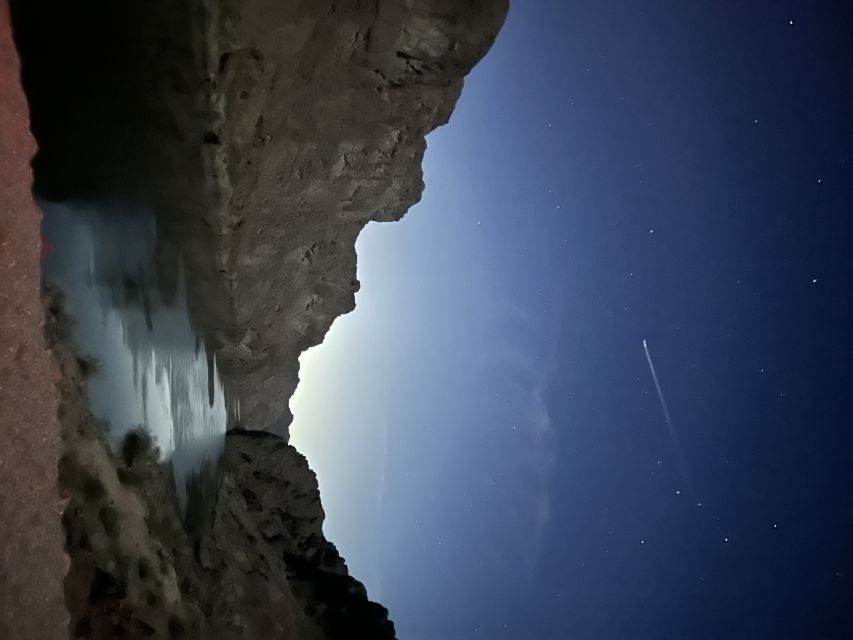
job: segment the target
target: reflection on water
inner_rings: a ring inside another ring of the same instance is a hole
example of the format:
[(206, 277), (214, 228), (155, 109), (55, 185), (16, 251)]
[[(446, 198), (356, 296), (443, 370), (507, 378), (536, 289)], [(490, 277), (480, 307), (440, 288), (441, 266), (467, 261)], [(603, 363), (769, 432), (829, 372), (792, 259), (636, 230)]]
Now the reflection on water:
[(66, 294), (67, 311), (73, 320), (72, 334), (81, 353), (94, 361), (96, 371), (88, 385), (91, 412), (108, 425), (113, 444), (118, 444), (129, 430), (142, 426), (151, 434), (165, 461), (171, 459), (181, 507), (186, 508), (188, 483), (220, 455), (226, 424), (226, 404), (215, 361), (207, 356), (204, 345), (189, 323), (183, 277), (179, 274), (176, 294), (166, 301), (160, 293), (155, 265), (156, 221), (151, 212), (106, 210), (82, 205), (41, 203), (44, 214), (44, 234), (51, 251), (44, 261), (45, 282), (58, 284)]

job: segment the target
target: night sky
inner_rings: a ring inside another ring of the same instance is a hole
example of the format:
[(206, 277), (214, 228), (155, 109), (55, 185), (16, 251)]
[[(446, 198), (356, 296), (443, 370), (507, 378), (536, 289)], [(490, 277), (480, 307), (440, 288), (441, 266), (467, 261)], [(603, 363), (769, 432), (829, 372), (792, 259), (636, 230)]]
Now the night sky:
[[(337, 321), (324, 344), (304, 355), (291, 438), (318, 472), (327, 516), (326, 531), (373, 597), (388, 606), (403, 640), (510, 639), (853, 638), (853, 267), (853, 6), (842, 2), (649, 2), (516, 0), (496, 46), (472, 73), (451, 123), (429, 137), (423, 201), (399, 224), (372, 224), (360, 238), (357, 311)], [(645, 338), (673, 421), (669, 430), (642, 346)]]

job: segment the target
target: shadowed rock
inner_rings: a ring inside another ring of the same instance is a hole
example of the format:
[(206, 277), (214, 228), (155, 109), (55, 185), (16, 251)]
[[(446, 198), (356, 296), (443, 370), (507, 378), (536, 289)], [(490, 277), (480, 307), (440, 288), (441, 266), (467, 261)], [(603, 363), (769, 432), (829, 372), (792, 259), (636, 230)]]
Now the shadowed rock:
[(323, 513), (315, 477), (303, 457), (287, 444), (288, 402), (297, 384), (299, 353), (320, 342), (336, 317), (353, 309), (357, 288), (355, 242), (366, 222), (399, 220), (423, 191), (421, 166), (427, 133), (448, 120), (462, 89), (463, 78), (490, 47), (507, 12), (507, 0), (316, 1), (312, 0), (139, 0), (69, 3), (58, 0), (13, 0), (16, 34), (39, 152), (34, 163), (37, 192), (45, 199), (94, 203), (106, 210), (115, 202), (156, 212), (156, 282), (163, 302), (174, 300), (184, 273), (190, 317), (221, 370), (232, 423), (276, 432), (233, 430), (226, 440), (217, 489), (185, 527), (179, 512), (171, 475), (141, 433), (117, 455), (107, 445), (85, 402), (87, 366), (69, 344), (59, 305), (49, 300), (50, 337), (62, 367), (60, 415), (64, 446), (60, 483), (72, 496), (63, 520), (71, 566), (65, 585), (73, 638), (394, 638), (387, 610), (369, 600), (362, 584), (349, 576), (344, 561), (322, 534)]
[(398, 220), (421, 197), (425, 134), (448, 120), (462, 89), (463, 78), (491, 46), (507, 12), (507, 0), (383, 2), (340, 2), (307, 0), (129, 1), (94, 0), (79, 6), (52, 0), (15, 1), (27, 84), (40, 151), (35, 163), (38, 190), (47, 198), (104, 202), (119, 199), (158, 212), (158, 259), (165, 301), (175, 289), (179, 263), (185, 266), (191, 315), (221, 367), (232, 409), (248, 423), (285, 434), (291, 419), (287, 405), (298, 381), (298, 357), (306, 348), (320, 343), (335, 317), (354, 309), (357, 288), (355, 240), (370, 220)]

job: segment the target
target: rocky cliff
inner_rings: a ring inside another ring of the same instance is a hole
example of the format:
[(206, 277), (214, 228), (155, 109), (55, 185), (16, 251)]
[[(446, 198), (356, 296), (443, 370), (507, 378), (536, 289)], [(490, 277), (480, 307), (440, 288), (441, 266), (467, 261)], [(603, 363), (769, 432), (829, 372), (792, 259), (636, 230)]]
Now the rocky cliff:
[(205, 327), (222, 357), (223, 371), (241, 405), (241, 416), (247, 423), (284, 432), (291, 419), (287, 403), (298, 382), (298, 354), (321, 341), (335, 317), (354, 309), (357, 288), (355, 239), (369, 220), (398, 220), (420, 197), (423, 187), (421, 166), (427, 133), (448, 120), (462, 88), (463, 78), (493, 43), (508, 7), (505, 1), (326, 2), (223, 1), (216, 20), (217, 102), (223, 118), (213, 131), (219, 143), (217, 158), (221, 159), (222, 205), (210, 222), (218, 244), (218, 268), (229, 290), (228, 305), (215, 314), (221, 324)]
[(468, 72), (492, 44), (507, 12), (508, 0), (319, 1), (315, 0), (144, 0), (94, 0), (79, 6), (52, 0), (18, 0), (13, 3), (39, 154), (35, 161), (37, 192), (48, 198), (152, 207), (159, 216), (159, 258), (164, 290), (173, 290), (179, 265), (189, 277), (190, 304), (195, 322), (221, 367), (234, 417), (239, 404), (242, 422), (286, 436), (290, 418), (288, 403), (298, 381), (298, 355), (321, 341), (335, 317), (352, 310), (357, 289), (355, 240), (367, 222), (398, 220), (419, 198), (423, 188), (421, 166), (427, 133), (448, 120)]
[(65, 599), (70, 615), (70, 634), (73, 638), (107, 640), (118, 637), (207, 638), (394, 639), (395, 633), (386, 608), (368, 600), (364, 586), (348, 574), (346, 564), (322, 532), (324, 516), (316, 479), (304, 457), (277, 435), (261, 431), (234, 430), (228, 435), (219, 474), (219, 491), (206, 526), (187, 528), (178, 508), (170, 470), (162, 465), (144, 430), (130, 434), (115, 454), (105, 443), (102, 428), (86, 409), (85, 387), (93, 365), (78, 358), (68, 344), (68, 320), (62, 313), (61, 296), (54, 292), (47, 299), (48, 337), (62, 372), (60, 412), (64, 453), (59, 466), (61, 486), (72, 496), (62, 518), (71, 565), (65, 580)]
[(367, 222), (398, 220), (421, 195), (425, 134), (449, 119), (466, 75), (492, 44), (507, 11), (507, 0), (217, 0), (92, 0), (84, 4), (51, 0), (13, 0), (13, 14), (38, 153), (33, 163), (37, 194), (47, 199), (98, 203), (100, 208), (148, 208), (156, 211), (159, 288), (167, 301), (185, 276), (192, 319), (220, 366), (232, 417), (213, 502), (184, 518), (178, 513), (171, 478), (143, 434), (134, 434), (117, 454), (110, 450), (83, 399), (91, 365), (75, 357), (56, 292), (48, 299), (49, 336), (62, 369), (60, 416), (64, 451), (58, 481), (71, 498), (63, 519), (71, 568), (64, 584), (73, 637), (393, 638), (395, 633), (385, 608), (369, 601), (362, 585), (348, 575), (344, 561), (322, 534), (323, 513), (315, 478), (303, 458), (287, 444), (288, 402), (298, 381), (298, 356), (321, 341), (335, 317), (352, 310), (357, 289), (355, 240)]

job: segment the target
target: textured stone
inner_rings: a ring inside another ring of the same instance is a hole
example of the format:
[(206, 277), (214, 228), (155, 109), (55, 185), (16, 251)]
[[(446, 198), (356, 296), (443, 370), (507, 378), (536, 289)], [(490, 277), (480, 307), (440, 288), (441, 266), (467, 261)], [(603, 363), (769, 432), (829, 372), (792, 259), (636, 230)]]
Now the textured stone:
[(211, 4), (193, 0), (92, 0), (81, 5), (48, 0), (17, 0), (15, 4), (24, 55), (24, 74), (33, 109), (33, 127), (40, 146), (35, 162), (37, 191), (50, 199), (77, 200), (152, 208), (158, 215), (158, 267), (165, 300), (175, 288), (179, 271), (187, 275), (191, 315), (221, 367), (232, 412), (249, 425), (286, 434), (291, 417), (287, 405), (298, 381), (299, 353), (322, 341), (334, 318), (353, 309), (357, 289), (355, 241), (367, 222), (398, 220), (421, 197), (425, 134), (447, 121), (460, 94), (464, 77), (492, 44), (508, 10), (507, 0), (385, 0), (222, 0)]
[[(13, 0), (17, 36), (39, 152), (34, 161), (37, 192), (44, 198), (154, 209), (158, 220), (157, 272), (165, 301), (185, 274), (192, 318), (221, 368), (234, 424), (261, 430), (237, 429), (227, 436), (218, 492), (213, 503), (180, 518), (170, 474), (140, 435), (119, 456), (110, 451), (85, 404), (86, 367), (71, 350), (58, 297), (48, 299), (51, 336), (61, 367), (62, 487), (72, 496), (63, 518), (71, 567), (64, 584), (73, 637), (348, 638), (394, 638), (386, 609), (371, 601), (322, 532), (323, 513), (315, 478), (303, 458), (287, 444), (288, 402), (297, 383), (299, 353), (322, 341), (334, 318), (353, 309), (357, 288), (355, 242), (366, 222), (398, 220), (421, 195), (425, 134), (449, 119), (466, 74), (490, 47), (507, 12), (507, 0), (348, 0), (184, 0), (92, 0), (83, 4), (52, 0)], [(50, 429), (56, 403), (40, 333), (37, 299), (38, 216), (29, 201), (11, 210), (22, 223), (14, 250), (2, 254), (0, 281), (20, 284), (0, 311), (21, 334), (1, 338), (26, 347), (25, 358), (2, 361), (4, 373), (19, 367), (34, 382), (16, 388), (30, 414), (13, 398), (0, 409), (11, 438), (44, 466), (41, 484), (29, 472), (14, 479), (22, 489), (8, 509), (18, 517), (55, 517), (59, 506), (47, 496), (55, 485), (56, 441)], [(57, 528), (42, 518), (33, 529), (39, 535), (9, 548), (31, 559), (35, 548), (46, 550), (15, 597), (39, 588), (41, 620), (31, 622), (57, 629), (66, 624), (64, 615), (53, 616), (59, 547)], [(27, 127), (19, 94), (8, 121)], [(9, 184), (28, 194), (29, 174), (17, 173)], [(32, 148), (11, 146), (19, 170)], [(23, 429), (22, 415), (39, 427)], [(32, 438), (45, 438), (37, 452)], [(29, 496), (38, 506), (20, 504)]]
[[(86, 383), (92, 369), (68, 345), (68, 320), (63, 317), (61, 297), (52, 292), (47, 301), (48, 335), (62, 370), (60, 410), (64, 452), (60, 466), (60, 485), (72, 496), (62, 518), (71, 565), (64, 584), (70, 623), (67, 636), (89, 640), (110, 640), (114, 638), (217, 638), (321, 639), (327, 637), (320, 626), (305, 612), (311, 602), (294, 596), (283, 559), (261, 546), (262, 536), (250, 515), (241, 488), (229, 473), (224, 474), (215, 508), (209, 516), (198, 509), (184, 518), (179, 512), (171, 470), (161, 463), (145, 432), (132, 432), (117, 455), (105, 443), (102, 426), (91, 416), (86, 403)], [(300, 494), (317, 490), (313, 475), (298, 474), (277, 484), (295, 487)], [(298, 509), (290, 518), (297, 523), (302, 516)]]
[[(335, 318), (354, 309), (357, 288), (355, 242), (360, 231), (370, 220), (398, 220), (420, 197), (423, 187), (421, 165), (428, 132), (447, 121), (462, 89), (463, 78), (490, 47), (505, 16), (508, 4), (501, 0), (389, 2), (222, 1), (210, 55), (218, 61), (215, 94), (221, 117), (216, 127), (222, 203), (210, 222), (218, 238), (218, 267), (228, 287), (230, 308), (198, 319), (215, 341), (226, 385), (240, 404), (243, 421), (284, 434), (291, 418), (287, 404), (298, 381), (298, 354), (321, 341)], [(219, 318), (220, 326), (206, 325), (206, 318)]]
[[(240, 586), (239, 593), (276, 593), (290, 590), (327, 639), (358, 638), (391, 640), (396, 636), (386, 608), (368, 599), (364, 586), (348, 575), (347, 567), (334, 545), (325, 539), (322, 529), (324, 517), (316, 478), (302, 455), (276, 435), (260, 431), (235, 430), (227, 436), (222, 466), (223, 480), (210, 537), (204, 542), (206, 566), (215, 572), (217, 567), (225, 567), (221, 581)], [(258, 620), (270, 616), (265, 600), (253, 602), (244, 595), (241, 609), (246, 627), (258, 631)]]
[[(89, 369), (67, 344), (67, 321), (63, 318), (60, 298), (53, 293), (48, 300), (48, 333), (62, 370), (60, 413), (62, 417), (64, 453), (60, 466), (60, 483), (72, 497), (62, 518), (72, 565), (65, 580), (66, 604), (70, 613), (70, 637), (92, 639), (167, 637), (288, 640), (339, 639), (391, 640), (396, 636), (386, 608), (369, 600), (364, 586), (348, 575), (346, 564), (322, 532), (324, 516), (316, 478), (304, 457), (280, 437), (265, 431), (236, 430), (229, 433), (220, 467), (219, 491), (208, 515), (179, 515), (170, 469), (162, 465), (144, 432), (134, 432), (115, 455), (103, 440), (103, 430), (87, 410), (85, 388)], [(185, 522), (201, 516), (206, 522)]]
[(20, 84), (18, 60), (13, 42), (7, 3), (0, 0), (0, 432), (3, 442), (0, 448), (0, 626), (0, 638), (49, 640), (65, 636), (66, 615), (62, 599), (61, 581), (67, 566), (60, 524), (61, 503), (57, 481), (59, 446), (56, 382), (58, 373), (43, 343), (40, 292), (41, 214), (32, 200), (29, 161), (36, 147), (30, 133), (26, 100)]

